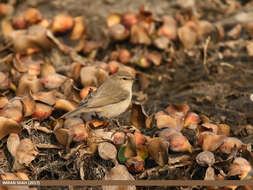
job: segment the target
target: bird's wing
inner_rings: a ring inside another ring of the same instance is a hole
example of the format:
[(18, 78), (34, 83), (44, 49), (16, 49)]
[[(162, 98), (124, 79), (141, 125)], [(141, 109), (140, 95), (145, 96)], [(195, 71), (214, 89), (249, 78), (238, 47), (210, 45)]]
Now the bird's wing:
[(79, 107), (82, 106), (84, 106), (88, 108), (93, 108), (105, 106), (111, 104), (119, 103), (119, 102), (124, 100), (127, 99), (130, 94), (129, 93), (129, 92), (123, 89), (118, 89), (120, 88), (116, 85), (118, 84), (107, 83), (102, 84), (99, 89), (90, 94), (87, 98), (83, 100), (79, 103)]

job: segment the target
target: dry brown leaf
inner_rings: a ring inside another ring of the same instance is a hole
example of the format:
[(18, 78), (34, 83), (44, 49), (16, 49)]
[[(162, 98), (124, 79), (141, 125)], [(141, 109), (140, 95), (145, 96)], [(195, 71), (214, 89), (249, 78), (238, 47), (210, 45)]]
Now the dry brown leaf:
[(64, 14), (60, 14), (56, 16), (55, 15), (52, 25), (52, 29), (51, 27), (52, 32), (56, 34), (61, 33), (59, 34), (67, 32), (73, 28), (74, 24), (74, 19), (70, 16), (68, 14), (62, 13)]
[(13, 133), (11, 133), (8, 138), (7, 141), (7, 146), (8, 150), (11, 154), (14, 158), (16, 154), (16, 151), (20, 143), (20, 139), (18, 135), (19, 134)]
[(55, 93), (57, 92), (53, 91), (42, 92), (41, 91), (33, 94), (32, 95), (33, 99), (36, 101), (38, 101), (46, 104), (52, 106), (56, 103), (56, 98)]
[(0, 117), (0, 140), (7, 135), (11, 133), (17, 133), (21, 132), (22, 128), (17, 122), (11, 119), (6, 118), (4, 117)]
[(247, 44), (246, 48), (247, 50), (248, 56), (253, 57), (253, 41), (249, 41)]
[(145, 163), (143, 159), (139, 156), (134, 157), (128, 158), (125, 164), (128, 169), (128, 171), (130, 171), (132, 173), (138, 173), (143, 171), (144, 169)]
[(230, 126), (226, 124), (217, 124), (218, 128), (218, 135), (230, 136)]
[(28, 74), (23, 74), (20, 80), (19, 81), (17, 91), (17, 96), (21, 96), (28, 95), (32, 92), (33, 93), (39, 92), (41, 88), (40, 81), (37, 77), (36, 75)]
[(83, 35), (85, 31), (86, 27), (85, 25), (86, 21), (84, 17), (82, 16), (78, 16), (80, 17), (75, 17), (74, 20), (74, 27), (71, 33), (70, 38), (72, 40), (76, 40), (80, 39)]
[(209, 166), (206, 171), (205, 175), (204, 180), (215, 180), (215, 173), (214, 168), (213, 168), (210, 166)]
[[(114, 167), (108, 172), (105, 175), (104, 180), (134, 180), (134, 177), (128, 172), (127, 168), (123, 165), (122, 165), (119, 164)], [(136, 187), (134, 186), (126, 186), (117, 185), (113, 186), (102, 186), (102, 189), (105, 190), (136, 190)]]
[(143, 28), (139, 25), (138, 24), (134, 24), (131, 28), (131, 35), (130, 33), (131, 38), (131, 40), (130, 38), (131, 43), (135, 44), (139, 44), (150, 45), (151, 44), (151, 40), (148, 35), (144, 28)]
[(11, 99), (6, 107), (2, 110), (1, 109), (0, 116), (15, 120), (16, 122), (20, 122), (23, 118), (23, 105), (20, 98), (16, 97), (18, 98), (15, 98)]
[(22, 101), (24, 109), (24, 117), (26, 117), (30, 116), (34, 113), (35, 109), (35, 102), (31, 96), (30, 94), (28, 95), (24, 97), (23, 97)]
[(35, 105), (35, 109), (33, 114), (32, 115), (33, 118), (40, 119), (40, 120), (48, 118), (51, 115), (52, 111), (52, 107), (48, 105), (42, 103), (38, 103), (38, 101)]
[(200, 153), (196, 156), (196, 160), (199, 165), (204, 166), (212, 166), (215, 162), (215, 158), (213, 153), (209, 151), (204, 151)]
[(54, 132), (55, 135), (58, 142), (63, 145), (67, 145), (69, 136), (69, 130), (67, 129), (59, 128), (61, 129), (56, 129)]
[(248, 174), (251, 170), (251, 166), (249, 162), (245, 159), (241, 157), (237, 157), (230, 166), (229, 169), (228, 176), (237, 176), (237, 175), (241, 178), (239, 179), (244, 179)]
[(35, 158), (38, 153), (38, 151), (36, 147), (31, 140), (26, 138), (26, 139), (21, 140), (19, 146), (17, 148), (15, 158), (14, 156), (15, 160), (13, 167), (14, 170), (18, 170), (22, 168), (24, 164), (25, 165), (29, 165)]
[(98, 152), (100, 157), (105, 160), (116, 160), (117, 155), (117, 151), (116, 147), (112, 144), (107, 142), (102, 142), (104, 143), (99, 143), (98, 148)]
[(225, 138), (225, 139), (222, 145), (219, 147), (219, 151), (226, 154), (230, 154), (234, 149), (235, 147), (238, 150), (240, 150), (243, 144), (242, 141), (234, 137), (229, 137)]
[(54, 106), (54, 110), (63, 110), (68, 112), (70, 111), (74, 111), (72, 110), (76, 109), (77, 105), (70, 101), (65, 99), (58, 98), (57, 97), (56, 102)]
[(156, 163), (160, 165), (161, 166), (165, 166), (163, 165), (168, 164), (168, 153), (169, 143), (162, 139), (157, 137), (158, 138), (153, 138), (147, 142), (147, 147), (149, 155), (156, 161)]
[(145, 123), (147, 118), (147, 114), (146, 114), (142, 105), (138, 103), (132, 103), (132, 110), (130, 120), (133, 126), (134, 125), (136, 128), (141, 129), (145, 129), (146, 127), (146, 123)]
[(49, 74), (45, 76), (40, 79), (41, 83), (43, 86), (44, 87), (48, 89), (55, 89), (60, 87), (67, 79), (67, 77), (63, 75), (55, 73), (51, 73), (53, 74)]
[(206, 132), (202, 132), (203, 137), (201, 138), (203, 138), (202, 149), (205, 151), (214, 151), (220, 147), (223, 143), (226, 138), (225, 136), (212, 134), (211, 133), (205, 134), (204, 133)]

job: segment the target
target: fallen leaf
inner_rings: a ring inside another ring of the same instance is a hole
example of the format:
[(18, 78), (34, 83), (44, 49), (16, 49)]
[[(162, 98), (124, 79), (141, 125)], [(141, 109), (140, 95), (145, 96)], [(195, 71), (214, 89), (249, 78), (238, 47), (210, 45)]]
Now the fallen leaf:
[(0, 117), (0, 140), (7, 135), (11, 133), (17, 133), (21, 132), (22, 129), (20, 125), (15, 121), (14, 120), (3, 117)]
[(147, 147), (149, 154), (156, 162), (158, 164), (161, 166), (165, 166), (163, 165), (168, 164), (168, 153), (169, 143), (164, 140), (161, 138), (155, 137), (157, 138), (153, 138), (147, 143)]
[[(127, 168), (123, 165), (122, 165), (119, 164), (114, 167), (108, 172), (105, 175), (104, 180), (134, 180), (134, 177), (128, 172)], [(137, 187), (133, 186), (116, 185), (112, 186), (102, 186), (102, 189), (105, 190), (136, 190), (136, 188)]]
[(112, 144), (107, 142), (102, 142), (104, 143), (99, 143), (98, 148), (98, 152), (100, 157), (105, 160), (116, 160), (117, 155), (117, 151), (116, 147)]
[(143, 129), (146, 128), (146, 123), (147, 115), (144, 110), (142, 105), (137, 103), (133, 103), (132, 106), (132, 110), (130, 120), (133, 125), (137, 128), (139, 129)]

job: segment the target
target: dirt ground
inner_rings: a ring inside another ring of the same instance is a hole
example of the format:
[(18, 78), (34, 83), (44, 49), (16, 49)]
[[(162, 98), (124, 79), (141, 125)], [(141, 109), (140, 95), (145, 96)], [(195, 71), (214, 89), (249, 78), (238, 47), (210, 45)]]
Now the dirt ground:
[[(171, 104), (187, 104), (194, 113), (206, 115), (215, 124), (224, 123), (231, 127), (231, 136), (237, 137), (244, 143), (253, 143), (253, 134), (245, 134), (240, 130), (247, 125), (253, 125), (253, 81), (253, 56), (250, 57), (247, 52), (246, 45), (248, 41), (252, 40), (243, 26), (238, 38), (232, 39), (226, 35), (222, 40), (217, 40), (216, 33), (210, 35), (211, 39), (208, 45), (206, 53), (206, 63), (204, 66), (204, 46), (206, 43), (206, 38), (196, 44), (192, 49), (188, 50), (182, 48), (179, 41), (174, 42), (175, 52), (170, 53), (160, 51), (164, 58), (170, 58), (169, 62), (163, 59), (161, 65), (148, 68), (135, 68), (140, 72), (147, 74), (150, 78), (148, 87), (140, 93), (141, 88), (138, 82), (134, 87), (134, 95), (133, 99), (142, 103), (148, 115), (163, 110)], [(177, 5), (177, 1), (155, 0), (140, 0), (136, 1), (130, 0), (119, 1), (113, 0), (80, 0), (76, 1), (72, 0), (17, 0), (17, 4), (14, 9), (16, 13), (22, 12), (29, 7), (34, 7), (39, 9), (42, 15), (51, 18), (60, 13), (66, 12), (73, 16), (85, 16), (88, 21), (88, 31), (91, 35), (91, 39), (98, 40), (103, 37), (101, 28), (106, 27), (106, 18), (108, 14), (113, 12), (120, 13), (133, 12), (137, 13), (140, 6), (144, 5), (146, 9), (151, 11), (154, 17), (160, 17), (166, 15), (174, 15), (183, 8)], [(80, 166), (80, 162), (75, 162), (79, 155), (75, 154), (69, 159), (65, 160), (58, 154), (58, 150), (52, 149), (42, 149), (39, 156), (33, 161), (33, 165), (37, 167), (30, 174), (31, 180), (66, 179), (81, 180), (79, 170)], [(235, 15), (244, 12), (249, 13), (253, 13), (253, 2), (249, 0), (243, 0), (239, 1), (231, 0), (220, 1), (204, 0), (206, 1), (196, 0), (195, 5), (202, 19), (207, 20), (212, 23), (221, 23), (226, 33), (240, 22), (235, 19)], [(88, 166), (84, 173), (84, 179), (103, 179), (104, 175), (104, 168), (112, 168), (114, 163), (102, 159), (97, 155), (82, 157), (82, 163)], [(198, 179), (203, 176), (203, 170), (194, 171), (193, 167), (184, 166), (180, 168), (167, 169), (164, 173), (160, 172), (158, 176), (151, 175), (143, 179), (180, 179), (185, 168), (186, 172), (183, 175), (183, 179)], [(33, 141), (54, 142), (56, 141), (55, 137), (45, 135), (41, 138), (41, 132), (33, 130), (29, 135), (27, 132), (22, 132), (22, 137), (30, 137)], [(5, 145), (0, 154), (4, 154), (7, 158), (3, 164), (0, 164), (0, 171), (11, 171), (11, 166), (14, 162)], [(104, 50), (98, 56), (97, 60), (102, 60), (115, 49), (115, 44), (112, 43)], [(76, 187), (37, 187), (42, 190), (47, 189), (55, 190), (62, 189), (84, 189)], [(224, 14), (224, 9), (232, 8), (232, 3), (237, 3), (241, 6), (230, 13)], [(154, 187), (154, 189), (202, 189), (200, 188), (158, 187)], [(120, 47), (130, 48), (134, 47), (128, 42), (120, 42)], [(155, 163), (149, 163), (147, 170), (155, 167)], [(135, 179), (142, 179), (140, 174), (134, 174)], [(125, 113), (121, 118), (125, 119), (129, 117), (129, 113)], [(153, 189), (150, 187), (137, 187), (137, 189)], [(99, 187), (88, 187), (86, 189), (102, 189)], [(8, 138), (5, 138), (1, 144), (5, 144)], [(148, 47), (149, 50), (157, 50), (153, 47)], [(176, 155), (184, 155), (182, 152)]]

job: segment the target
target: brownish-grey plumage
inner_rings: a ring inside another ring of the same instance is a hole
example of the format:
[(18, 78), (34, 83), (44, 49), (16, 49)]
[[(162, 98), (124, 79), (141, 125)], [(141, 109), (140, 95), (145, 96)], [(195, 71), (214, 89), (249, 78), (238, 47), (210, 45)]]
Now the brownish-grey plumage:
[(60, 118), (72, 117), (81, 113), (90, 112), (95, 112), (99, 117), (112, 118), (117, 116), (124, 112), (128, 107), (131, 102), (132, 94), (132, 87), (134, 79), (133, 75), (126, 71), (119, 71), (113, 75), (100, 86), (97, 90), (93, 92), (86, 98), (80, 102), (78, 108), (72, 111), (65, 114)]

